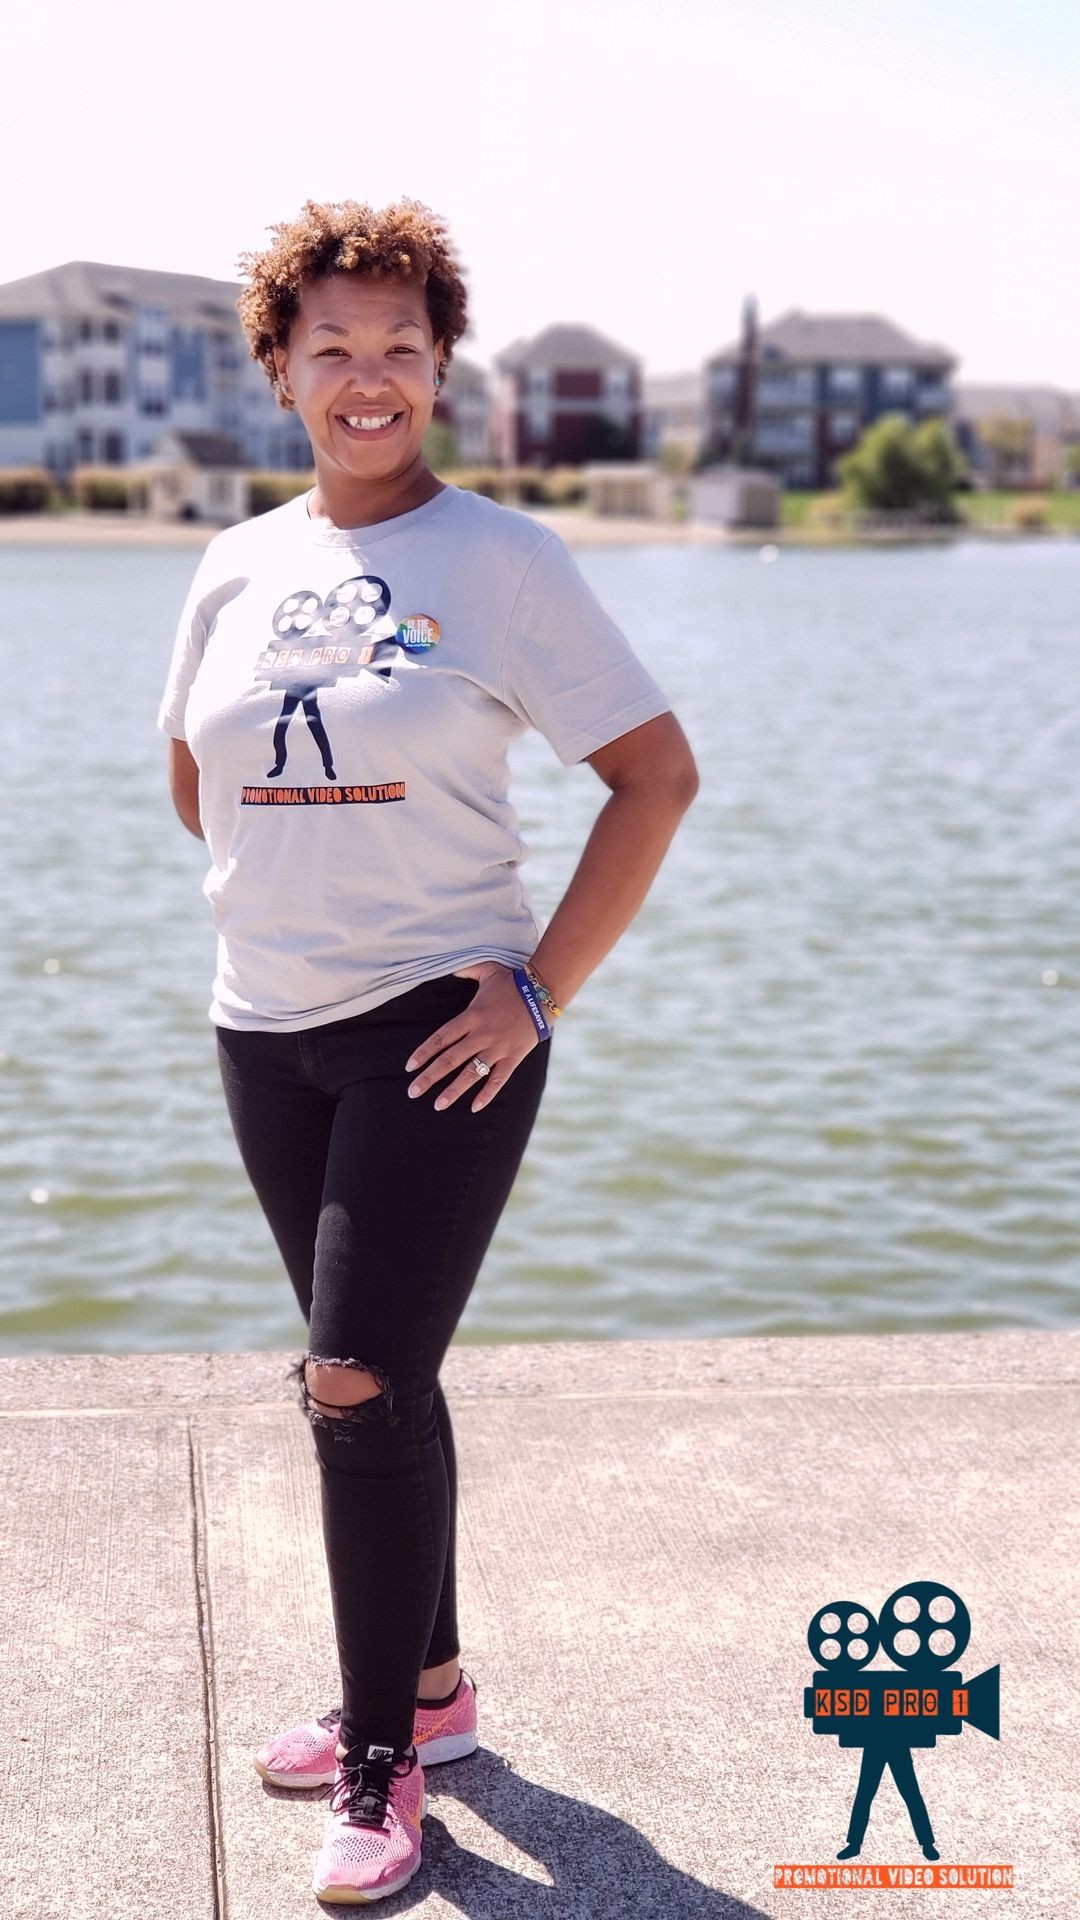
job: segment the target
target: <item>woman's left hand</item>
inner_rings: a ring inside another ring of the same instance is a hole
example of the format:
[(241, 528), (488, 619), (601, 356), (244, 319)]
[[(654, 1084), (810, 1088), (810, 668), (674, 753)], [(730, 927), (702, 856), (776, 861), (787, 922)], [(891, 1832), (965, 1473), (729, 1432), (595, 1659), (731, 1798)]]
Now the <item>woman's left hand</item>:
[[(452, 1071), (463, 1068), (434, 1101), (440, 1111), (463, 1094), (479, 1088), (471, 1110), (476, 1112), (491, 1101), (526, 1055), (542, 1041), (513, 977), (513, 968), (488, 959), (455, 970), (455, 977), (475, 978), (481, 984), (464, 1012), (445, 1023), (415, 1049), (406, 1064), (406, 1071), (424, 1068), (408, 1086), (409, 1097), (421, 1095)], [(470, 1061), (477, 1055), (492, 1069), (481, 1081)]]

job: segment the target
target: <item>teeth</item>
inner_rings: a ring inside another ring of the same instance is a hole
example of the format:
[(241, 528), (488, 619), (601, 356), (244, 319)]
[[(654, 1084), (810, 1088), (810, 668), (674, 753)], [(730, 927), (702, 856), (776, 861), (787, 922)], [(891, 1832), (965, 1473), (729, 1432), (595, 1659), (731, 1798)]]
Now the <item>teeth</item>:
[(372, 430), (378, 429), (388, 424), (396, 417), (393, 413), (389, 415), (376, 417), (345, 416), (348, 424), (355, 429)]

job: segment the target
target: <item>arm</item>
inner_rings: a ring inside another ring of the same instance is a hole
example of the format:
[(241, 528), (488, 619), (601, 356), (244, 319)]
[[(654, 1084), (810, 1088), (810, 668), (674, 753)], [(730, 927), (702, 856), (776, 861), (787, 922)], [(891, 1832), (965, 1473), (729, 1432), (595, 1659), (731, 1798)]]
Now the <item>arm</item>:
[(608, 953), (641, 907), (682, 817), (700, 788), (696, 763), (685, 734), (670, 710), (648, 721), (588, 756), (588, 762), (612, 791), (594, 823), (569, 886), (529, 961), (563, 1009)]
[(199, 815), (199, 768), (185, 740), (169, 738), (169, 780), (173, 803), (181, 821), (196, 838), (205, 839)]

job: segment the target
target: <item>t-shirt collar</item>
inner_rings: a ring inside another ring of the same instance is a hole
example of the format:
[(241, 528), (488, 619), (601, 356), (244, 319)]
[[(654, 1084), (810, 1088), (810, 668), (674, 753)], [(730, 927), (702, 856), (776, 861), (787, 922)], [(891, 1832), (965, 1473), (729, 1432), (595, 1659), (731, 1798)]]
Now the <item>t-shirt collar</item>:
[(321, 517), (313, 518), (309, 510), (315, 487), (296, 497), (300, 518), (309, 538), (316, 544), (331, 547), (341, 547), (359, 544), (366, 546), (399, 533), (411, 531), (443, 509), (452, 497), (461, 491), (452, 483), (445, 483), (440, 492), (417, 507), (400, 514), (370, 525), (342, 528)]

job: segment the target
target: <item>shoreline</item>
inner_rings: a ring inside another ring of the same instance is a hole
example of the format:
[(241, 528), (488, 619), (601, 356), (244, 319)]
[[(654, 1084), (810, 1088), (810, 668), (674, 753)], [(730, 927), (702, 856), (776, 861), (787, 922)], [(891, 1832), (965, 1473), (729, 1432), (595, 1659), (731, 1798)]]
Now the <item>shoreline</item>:
[[(964, 539), (996, 542), (1074, 540), (1080, 536), (1066, 529), (1034, 530), (976, 525), (853, 533), (826, 529), (778, 528), (729, 529), (706, 522), (665, 521), (633, 517), (592, 515), (575, 510), (521, 508), (539, 523), (559, 533), (570, 548), (609, 546), (869, 548), (950, 544)], [(95, 546), (181, 547), (204, 548), (223, 525), (207, 521), (170, 521), (122, 512), (73, 512), (0, 515), (0, 546), (41, 548)]]

